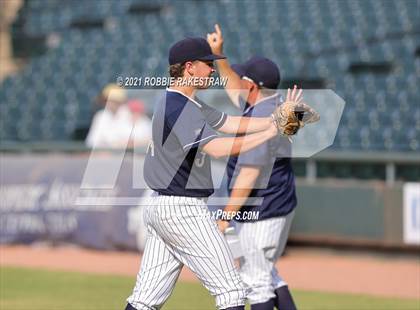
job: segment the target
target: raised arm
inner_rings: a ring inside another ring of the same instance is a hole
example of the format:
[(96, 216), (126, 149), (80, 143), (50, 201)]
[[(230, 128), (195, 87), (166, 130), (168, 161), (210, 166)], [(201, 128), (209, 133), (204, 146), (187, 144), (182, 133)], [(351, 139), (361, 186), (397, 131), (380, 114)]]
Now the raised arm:
[[(248, 90), (247, 90), (243, 80), (241, 78), (231, 67), (226, 58), (222, 60), (217, 60), (216, 62), (218, 69), (219, 75), (223, 78), (227, 78), (227, 83), (225, 89), (228, 95), (235, 106), (240, 107), (239, 102), (239, 96), (246, 99), (248, 96)], [(215, 32), (207, 34), (207, 40), (211, 48), (213, 53), (218, 54), (223, 54), (223, 38), (221, 30), (217, 23), (215, 26)]]

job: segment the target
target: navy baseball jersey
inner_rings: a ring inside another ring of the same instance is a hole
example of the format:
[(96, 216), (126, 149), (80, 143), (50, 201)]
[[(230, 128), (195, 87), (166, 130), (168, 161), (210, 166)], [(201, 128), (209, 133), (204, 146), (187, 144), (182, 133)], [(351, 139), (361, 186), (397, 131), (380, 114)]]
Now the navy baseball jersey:
[[(227, 170), (229, 189), (230, 193), (240, 169), (243, 166), (252, 166), (260, 168), (260, 174), (252, 191), (249, 196), (250, 197), (241, 209), (241, 211), (258, 211), (259, 215), (258, 220), (260, 220), (287, 215), (296, 207), (297, 203), (294, 176), (291, 163), (291, 145), (288, 139), (285, 137), (278, 136), (247, 152), (229, 158)], [(269, 117), (274, 110), (277, 104), (281, 103), (282, 99), (279, 93), (265, 98), (254, 106), (250, 106), (241, 101), (244, 111), (243, 116), (254, 117)], [(262, 199), (262, 204), (256, 205), (251, 202), (257, 198)], [(237, 218), (238, 221), (246, 221), (245, 219)]]
[(226, 114), (216, 110), (200, 101), (188, 97), (176, 90), (167, 89), (164, 96), (157, 101), (152, 121), (152, 142), (147, 151), (144, 166), (144, 178), (149, 187), (163, 195), (195, 197), (208, 197), (214, 192), (211, 172), (210, 157), (201, 150), (204, 145), (219, 135), (215, 130), (221, 127), (227, 119)]

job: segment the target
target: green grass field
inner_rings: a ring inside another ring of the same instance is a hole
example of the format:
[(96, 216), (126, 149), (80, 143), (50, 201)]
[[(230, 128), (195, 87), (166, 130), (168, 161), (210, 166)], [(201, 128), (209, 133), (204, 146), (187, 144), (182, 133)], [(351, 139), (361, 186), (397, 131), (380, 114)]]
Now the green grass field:
[[(0, 310), (55, 310), (92, 310), (96, 309), (123, 310), (125, 306), (125, 299), (130, 292), (134, 283), (135, 277), (107, 276), (68, 272), (56, 272), (40, 270), (16, 268), (0, 268)], [(293, 292), (299, 309), (317, 309), (321, 310), (336, 309), (352, 310), (371, 309), (383, 310), (388, 309), (402, 310), (407, 309), (420, 310), (420, 300), (390, 299), (359, 295), (312, 292), (295, 290)], [(198, 310), (215, 309), (213, 299), (200, 284), (179, 282), (173, 294), (163, 309), (170, 310), (181, 310), (185, 309)]]

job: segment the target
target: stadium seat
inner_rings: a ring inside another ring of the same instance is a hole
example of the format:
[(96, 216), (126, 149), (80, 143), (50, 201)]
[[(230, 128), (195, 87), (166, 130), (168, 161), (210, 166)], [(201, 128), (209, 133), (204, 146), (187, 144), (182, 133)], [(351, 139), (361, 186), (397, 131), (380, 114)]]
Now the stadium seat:
[[(265, 55), (280, 64), (283, 80), (304, 78), (324, 78), (328, 86), (346, 100), (346, 107), (334, 145), (334, 149), (357, 150), (388, 150), (419, 151), (420, 114), (418, 104), (418, 77), (420, 65), (414, 54), (419, 36), (413, 32), (418, 26), (416, 1), (297, 1), (171, 1), (161, 0), (154, 3), (165, 7), (162, 11), (130, 13), (130, 6), (149, 3), (143, 0), (105, 1), (87, 1), (27, 0), (19, 12), (15, 27), (28, 36), (47, 36), (53, 33), (59, 37), (59, 44), (42, 55), (31, 59), (23, 71), (4, 80), (0, 87), (0, 136), (2, 140), (69, 140), (77, 126), (88, 126), (94, 111), (93, 101), (104, 85), (115, 80), (117, 76), (163, 76), (167, 75), (167, 51), (170, 44), (188, 35), (204, 35), (212, 30), (216, 21), (222, 25), (226, 42), (225, 53), (233, 63), (245, 60), (255, 53)], [(348, 67), (359, 62), (388, 62), (392, 64), (391, 72), (351, 72)], [(100, 28), (75, 28), (71, 25), (82, 18), (88, 21), (100, 20), (113, 25)], [(398, 120), (409, 119), (415, 126), (405, 135)]]

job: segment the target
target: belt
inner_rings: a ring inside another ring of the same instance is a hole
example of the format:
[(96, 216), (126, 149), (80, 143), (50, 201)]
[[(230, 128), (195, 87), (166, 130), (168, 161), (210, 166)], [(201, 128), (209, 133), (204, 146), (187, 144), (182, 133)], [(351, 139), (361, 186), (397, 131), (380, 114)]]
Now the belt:
[(171, 195), (165, 194), (155, 191), (156, 196), (160, 196), (175, 197), (180, 197), (191, 198), (199, 200), (206, 202), (208, 201), (208, 197), (195, 197), (191, 196), (175, 195)]

